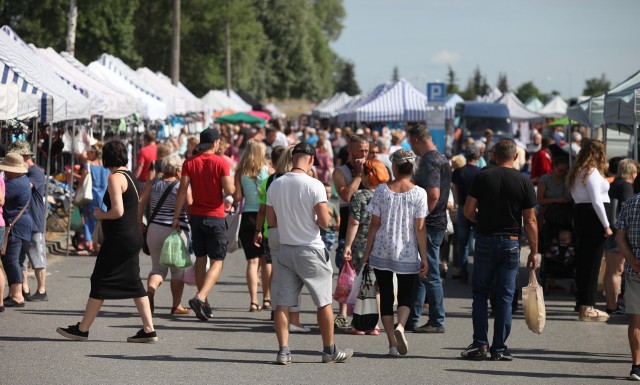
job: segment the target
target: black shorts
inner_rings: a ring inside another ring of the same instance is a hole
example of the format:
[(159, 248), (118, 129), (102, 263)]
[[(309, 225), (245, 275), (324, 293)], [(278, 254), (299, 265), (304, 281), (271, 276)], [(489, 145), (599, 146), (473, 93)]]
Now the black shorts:
[(243, 212), (242, 215), (239, 232), (239, 239), (247, 260), (258, 258), (263, 255), (263, 247), (256, 247), (253, 242), (256, 228), (257, 212)]
[(268, 243), (268, 238), (264, 236), (262, 244), (263, 250), (263, 259), (264, 257), (266, 263), (269, 264), (273, 263), (272, 262), (272, 259), (270, 249)]
[(192, 215), (190, 225), (191, 225), (192, 243), (194, 252), (197, 257), (208, 257), (213, 260), (224, 260), (226, 256), (228, 243), (226, 233), (227, 226), (224, 218), (208, 216), (196, 216)]

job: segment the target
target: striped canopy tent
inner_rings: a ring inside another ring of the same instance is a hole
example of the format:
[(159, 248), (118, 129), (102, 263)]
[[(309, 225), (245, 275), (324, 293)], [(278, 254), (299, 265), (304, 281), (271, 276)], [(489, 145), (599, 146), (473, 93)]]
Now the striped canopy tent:
[(135, 101), (128, 95), (117, 91), (95, 79), (77, 68), (51, 48), (44, 49), (40, 48), (35, 50), (43, 59), (49, 63), (57, 74), (64, 80), (68, 80), (79, 85), (87, 92), (91, 106), (91, 114), (109, 119), (118, 119), (126, 117), (136, 112), (135, 105)]
[(144, 118), (149, 120), (166, 119), (168, 115), (168, 106), (158, 95), (157, 91), (148, 86), (144, 80), (131, 69), (118, 59), (109, 55), (103, 54), (101, 60), (90, 63), (87, 67), (95, 76), (100, 77), (103, 81), (107, 82), (117, 89), (134, 97), (138, 100), (138, 109)]
[[(87, 119), (91, 118), (90, 104), (88, 98), (83, 95), (84, 91), (75, 85), (75, 89), (59, 77), (43, 59), (30, 47), (8, 26), (3, 26), (0, 32), (0, 61), (3, 65), (2, 84), (19, 83), (20, 92), (36, 95), (42, 103), (39, 109), (40, 122), (55, 122), (80, 119)], [(48, 103), (51, 97), (53, 104)]]
[(33, 115), (44, 116), (53, 116), (53, 97), (41, 91), (36, 89), (36, 93), (33, 92), (35, 88), (29, 84), (26, 80), (10, 69), (5, 63), (1, 63), (2, 75), (0, 79), (0, 121), (14, 119), (23, 120)]
[(532, 96), (524, 103), (525, 107), (532, 111), (537, 112), (544, 107), (544, 105), (537, 96)]
[(542, 115), (546, 117), (558, 118), (566, 115), (567, 111), (568, 105), (560, 96), (556, 95), (541, 109), (537, 112)]
[(426, 121), (427, 115), (427, 97), (419, 91), (404, 79), (401, 79), (394, 83), (386, 83), (377, 87), (371, 95), (362, 99), (357, 105), (344, 112), (339, 113), (339, 121), (368, 122), (409, 122)]
[(463, 103), (464, 99), (459, 95), (455, 93), (451, 94), (447, 94), (444, 105), (445, 109), (445, 119), (453, 119), (455, 115), (455, 108), (458, 103)]
[(530, 110), (526, 108), (522, 102), (518, 99), (516, 95), (511, 92), (506, 92), (496, 103), (504, 104), (508, 107), (510, 115), (512, 121), (542, 120), (543, 116), (536, 112)]
[(317, 105), (312, 111), (312, 115), (316, 118), (321, 119), (329, 119), (337, 116), (338, 112), (339, 111), (352, 100), (352, 97), (347, 94), (343, 92), (335, 93), (331, 98), (325, 100)]
[(170, 100), (168, 113), (172, 115), (182, 115), (192, 111), (187, 111), (187, 101), (183, 92), (169, 82), (166, 82), (158, 77), (155, 73), (146, 67), (142, 67), (137, 69), (136, 73), (155, 89), (162, 93), (166, 98)]

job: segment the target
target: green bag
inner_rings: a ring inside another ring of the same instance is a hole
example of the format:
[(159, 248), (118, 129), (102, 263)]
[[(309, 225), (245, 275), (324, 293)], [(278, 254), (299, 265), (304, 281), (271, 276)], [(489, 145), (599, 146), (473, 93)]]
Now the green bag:
[(75, 205), (74, 204), (70, 217), (70, 229), (73, 231), (82, 231), (84, 227), (82, 215), (79, 206)]
[(180, 235), (181, 234), (173, 229), (164, 242), (160, 257), (160, 265), (164, 267), (183, 268), (191, 266), (192, 264), (189, 252)]

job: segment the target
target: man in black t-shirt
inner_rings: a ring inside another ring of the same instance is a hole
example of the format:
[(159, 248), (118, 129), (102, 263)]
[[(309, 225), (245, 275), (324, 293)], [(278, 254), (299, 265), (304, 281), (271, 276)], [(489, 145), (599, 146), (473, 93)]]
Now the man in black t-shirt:
[[(476, 223), (476, 238), (472, 287), (473, 296), (472, 315), (474, 332), (472, 344), (460, 354), (467, 359), (485, 359), (489, 350), (492, 360), (511, 361), (513, 358), (507, 349), (506, 342), (511, 329), (511, 308), (516, 286), (516, 276), (519, 268), (520, 256), (520, 244), (519, 239), (523, 218), (525, 234), (530, 246), (527, 266), (534, 272), (537, 265), (537, 225), (534, 210), (536, 196), (530, 180), (512, 167), (517, 157), (516, 143), (509, 139), (501, 139), (494, 146), (493, 156), (497, 166), (489, 166), (477, 175), (472, 185), (465, 203), (464, 214), (471, 221)], [(496, 299), (494, 310), (495, 320), (493, 342), (488, 350), (488, 314), (487, 303), (492, 285), (495, 287)]]
[(476, 164), (480, 156), (480, 150), (474, 145), (470, 145), (465, 148), (464, 155), (467, 162), (464, 166), (455, 170), (452, 175), (452, 186), (458, 207), (456, 228), (457, 253), (454, 257), (460, 270), (458, 277), (461, 283), (466, 284), (468, 281), (468, 267), (469, 241), (473, 234), (473, 223), (464, 216), (464, 207), (468, 192), (475, 178), (481, 170)]
[[(426, 219), (427, 235), (427, 255), (428, 269), (427, 276), (419, 279), (415, 293), (415, 300), (407, 324), (409, 328), (413, 327), (415, 332), (422, 333), (444, 333), (445, 329), (444, 323), (445, 319), (444, 296), (439, 267), (440, 257), (440, 247), (443, 241), (447, 225), (446, 209), (451, 185), (451, 171), (449, 163), (445, 156), (438, 151), (432, 140), (431, 134), (424, 124), (419, 124), (408, 128), (409, 141), (413, 151), (421, 158), (418, 168), (414, 176), (415, 183), (426, 190), (428, 199), (428, 215)], [(420, 317), (426, 297), (429, 305), (429, 315), (427, 323), (418, 327)]]

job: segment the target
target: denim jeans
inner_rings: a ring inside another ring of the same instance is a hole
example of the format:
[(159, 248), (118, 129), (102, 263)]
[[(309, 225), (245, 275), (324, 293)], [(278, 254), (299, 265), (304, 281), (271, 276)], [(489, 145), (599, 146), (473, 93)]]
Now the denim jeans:
[(418, 278), (416, 286), (414, 304), (407, 323), (414, 326), (418, 326), (426, 296), (429, 306), (429, 315), (428, 324), (437, 327), (444, 327), (445, 316), (443, 287), (439, 269), (439, 249), (442, 243), (446, 230), (427, 227), (427, 254), (428, 272), (426, 278)]
[(506, 341), (510, 333), (512, 323), (511, 308), (516, 286), (516, 276), (519, 268), (520, 252), (520, 244), (518, 239), (513, 240), (508, 236), (489, 236), (477, 235), (476, 239), (472, 285), (473, 300), (472, 311), (473, 327), (474, 331), (473, 336), (474, 341), (481, 344), (488, 345), (488, 308), (487, 304), (492, 286), (495, 285), (495, 291), (496, 295), (494, 312), (495, 316), (493, 342), (490, 349), (492, 355), (503, 352), (507, 348)]
[(457, 225), (456, 223), (457, 239), (458, 244), (457, 247), (458, 255), (454, 256), (457, 260), (457, 264), (460, 269), (460, 278), (467, 279), (469, 275), (468, 270), (469, 242), (470, 238), (474, 236), (473, 222), (464, 216), (464, 206), (460, 206), (457, 213)]

